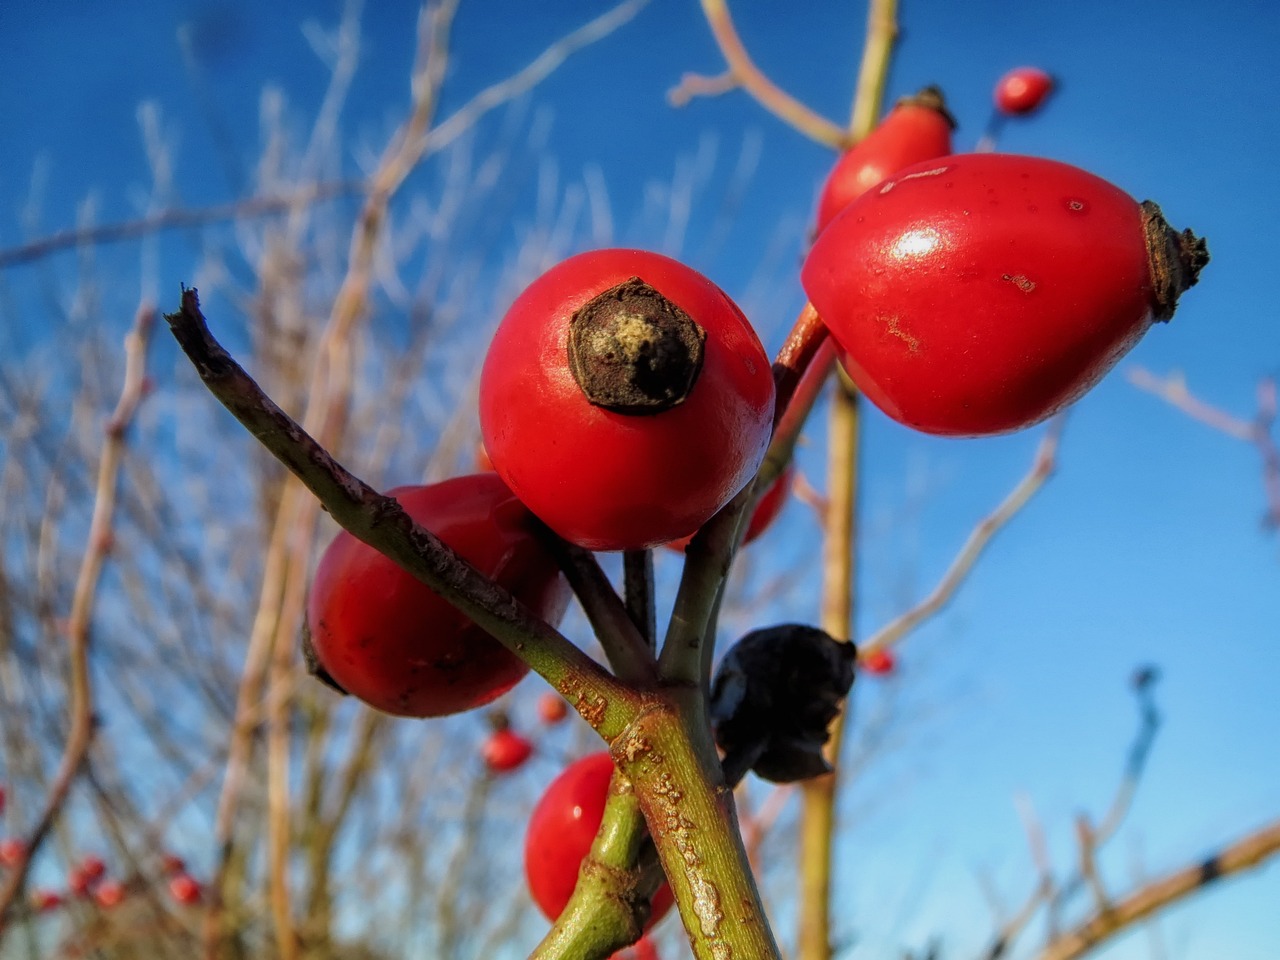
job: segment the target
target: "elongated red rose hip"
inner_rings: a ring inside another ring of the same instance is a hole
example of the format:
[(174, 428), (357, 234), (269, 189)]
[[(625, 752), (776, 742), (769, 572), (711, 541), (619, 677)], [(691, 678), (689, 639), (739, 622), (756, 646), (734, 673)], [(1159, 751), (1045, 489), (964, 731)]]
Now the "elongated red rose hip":
[(1056, 161), (1005, 154), (953, 155), (904, 169), (850, 205), (820, 236), (801, 271), (805, 291), (842, 351), (842, 361), (859, 388), (891, 418), (928, 433), (965, 436), (998, 434), (1035, 424), (1079, 398), (1130, 350), (1154, 321), (1172, 318), (1179, 295), (1194, 283), (1209, 257), (1204, 242), (1188, 231), (1174, 232), (1153, 202), (1138, 203), (1117, 187), (1083, 170)]

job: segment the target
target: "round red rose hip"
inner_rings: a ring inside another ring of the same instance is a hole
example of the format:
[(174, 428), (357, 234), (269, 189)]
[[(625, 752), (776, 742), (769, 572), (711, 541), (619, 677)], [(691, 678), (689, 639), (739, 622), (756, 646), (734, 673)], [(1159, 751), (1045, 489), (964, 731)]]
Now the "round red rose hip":
[(541, 276), (518, 297), (498, 327), (482, 368), (479, 416), (485, 445), (496, 470), (528, 508), (568, 541), (593, 550), (640, 549), (691, 534), (749, 482), (764, 455), (772, 430), (774, 390), (770, 363), (752, 327), (729, 297), (706, 277), (670, 258), (640, 250), (608, 249), (572, 256)]

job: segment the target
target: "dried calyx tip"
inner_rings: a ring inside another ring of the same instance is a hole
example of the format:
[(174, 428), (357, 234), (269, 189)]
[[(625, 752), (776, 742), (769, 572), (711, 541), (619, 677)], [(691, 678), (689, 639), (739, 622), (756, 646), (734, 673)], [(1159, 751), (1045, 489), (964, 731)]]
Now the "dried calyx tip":
[(953, 114), (949, 111), (943, 91), (939, 86), (930, 84), (914, 94), (902, 97), (895, 104), (899, 107), (909, 105), (919, 106), (933, 110), (941, 115), (947, 122), (952, 130), (957, 129), (958, 123)]
[(1154, 316), (1157, 321), (1168, 321), (1174, 315), (1180, 295), (1187, 289), (1197, 283), (1200, 272), (1210, 259), (1206, 241), (1188, 229), (1180, 232), (1172, 228), (1165, 219), (1158, 205), (1150, 200), (1141, 202), (1143, 228), (1146, 236), (1154, 297)]
[(578, 310), (570, 320), (568, 342), (569, 366), (576, 381), (591, 404), (620, 414), (649, 415), (660, 413), (683, 402), (690, 395), (702, 366), (706, 333), (686, 312), (640, 278), (634, 277), (599, 294)]

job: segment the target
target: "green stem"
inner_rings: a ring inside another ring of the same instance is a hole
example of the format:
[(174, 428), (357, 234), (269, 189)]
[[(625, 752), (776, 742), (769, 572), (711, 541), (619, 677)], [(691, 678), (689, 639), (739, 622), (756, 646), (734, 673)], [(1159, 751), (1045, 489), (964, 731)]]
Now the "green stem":
[(700, 688), (669, 687), (663, 700), (653, 700), (625, 733), (610, 745), (614, 760), (632, 783), (681, 914), (696, 960), (782, 960), (772, 935), (739, 831), (731, 789), (726, 785), (705, 714), (705, 703)]

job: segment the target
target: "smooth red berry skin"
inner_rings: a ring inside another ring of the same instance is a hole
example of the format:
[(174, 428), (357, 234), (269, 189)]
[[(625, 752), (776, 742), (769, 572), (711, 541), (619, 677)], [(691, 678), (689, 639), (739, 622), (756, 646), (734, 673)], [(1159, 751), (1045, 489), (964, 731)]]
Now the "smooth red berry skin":
[(533, 752), (533, 745), (531, 741), (509, 729), (500, 729), (492, 732), (482, 747), (482, 757), (489, 770), (495, 773), (508, 773), (520, 768), (529, 759)]
[(1055, 85), (1053, 77), (1043, 70), (1032, 67), (1019, 67), (1008, 72), (998, 81), (994, 91), (994, 102), (1000, 112), (1011, 115), (1027, 114), (1038, 109), (1053, 90)]
[(880, 648), (868, 652), (859, 658), (859, 666), (864, 672), (874, 675), (887, 675), (893, 673), (896, 668), (896, 658), (890, 649)]
[(615, 954), (611, 960), (660, 960), (660, 956), (654, 943), (647, 937), (642, 937), (631, 946)]
[[(498, 327), (482, 368), (479, 416), (485, 445), (496, 470), (529, 508), (565, 539), (592, 550), (639, 549), (658, 545), (693, 533), (750, 480), (762, 459), (771, 434), (774, 398), (770, 361), (752, 327), (731, 299), (711, 281), (676, 260), (641, 250), (607, 249), (572, 256), (541, 276), (518, 297)], [(688, 396), (679, 404), (652, 414), (619, 413), (592, 404), (571, 372), (568, 356), (569, 323), (576, 312), (602, 293), (637, 277), (684, 311), (706, 331), (703, 362)]]
[[(317, 570), (308, 601), (308, 619), (312, 646), (321, 665), (343, 689), (379, 710), (401, 716), (424, 717), (457, 713), (488, 703), (511, 688), (529, 671), (523, 662), (436, 593), (369, 546), (343, 530), (324, 553)], [(388, 491), (416, 522), (433, 532), (479, 570), (494, 579), (544, 619), (557, 625), (568, 603), (569, 591), (556, 563), (537, 538), (532, 516), (495, 474), (475, 474), (424, 486), (403, 487)]]
[[(532, 899), (546, 917), (554, 922), (564, 910), (577, 883), (581, 863), (588, 853), (602, 821), (614, 764), (606, 751), (586, 756), (570, 765), (550, 784), (531, 814), (527, 830), (525, 849), (525, 873)], [(654, 895), (651, 914), (646, 927), (650, 927), (665, 915), (675, 901), (669, 887), (665, 882)]]
[(170, 895), (179, 904), (190, 905), (200, 901), (202, 894), (202, 888), (198, 881), (185, 873), (178, 873), (169, 880), (168, 887)]
[[(764, 533), (780, 513), (785, 505), (791, 488), (791, 483), (794, 471), (789, 465), (777, 478), (758, 501), (749, 521), (743, 537), (743, 545), (751, 543)], [(692, 540), (692, 535), (669, 543), (665, 546), (673, 550), (684, 551)]]
[(1050, 160), (1004, 154), (956, 155), (906, 169), (850, 205), (819, 238), (802, 269), (802, 281), (810, 299), (843, 352), (842, 361), (859, 388), (888, 416), (927, 433), (962, 436), (997, 434), (1029, 426), (1057, 412), (1087, 391), (1137, 342), (1154, 320), (1154, 290), (1140, 206), (1120, 189), (1088, 172)]
[(537, 702), (537, 710), (539, 718), (543, 724), (550, 726), (559, 724), (568, 716), (568, 706), (565, 700), (556, 693), (547, 692), (540, 695)]
[(928, 105), (917, 98), (906, 98), (891, 110), (872, 132), (840, 157), (828, 176), (819, 199), (816, 228), (819, 233), (850, 203), (864, 193), (904, 167), (952, 153), (952, 131), (954, 124), (944, 108)]

